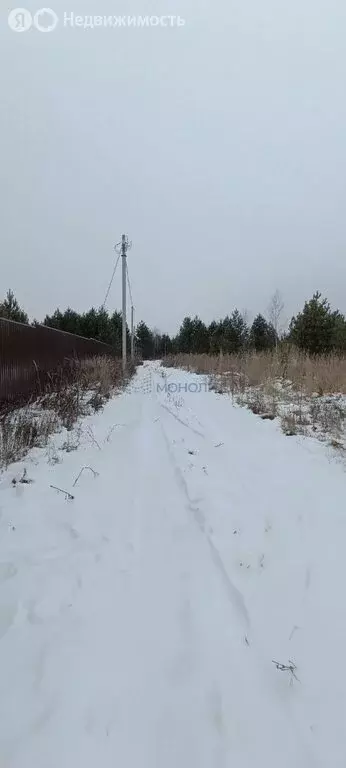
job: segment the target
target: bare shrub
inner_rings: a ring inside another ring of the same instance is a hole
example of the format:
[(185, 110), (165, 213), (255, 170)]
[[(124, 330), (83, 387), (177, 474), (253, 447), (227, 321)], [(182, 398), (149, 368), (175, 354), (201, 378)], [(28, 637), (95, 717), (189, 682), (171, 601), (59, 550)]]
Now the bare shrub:
[(218, 394), (223, 394), (227, 391), (225, 385), (218, 376), (210, 376), (208, 382), (208, 389), (217, 393)]
[(86, 410), (82, 398), (82, 390), (78, 381), (74, 384), (62, 389), (58, 392), (45, 397), (45, 406), (54, 411), (59, 419), (63, 427), (70, 431), (79, 416), (85, 414)]
[(178, 363), (178, 358), (180, 358), (180, 355), (168, 355), (162, 360), (161, 365), (168, 368), (173, 367), (180, 367)]
[(315, 425), (320, 425), (325, 432), (340, 433), (343, 428), (345, 417), (345, 411), (341, 404), (338, 401), (330, 399), (326, 400), (315, 399), (311, 404), (310, 409), (310, 413), (312, 420)]
[(104, 405), (105, 399), (99, 392), (94, 392), (90, 399), (88, 401), (88, 405), (90, 405), (92, 409), (96, 412), (102, 409)]
[(68, 439), (62, 444), (61, 449), (69, 453), (77, 450), (80, 444), (79, 441), (75, 441), (68, 438)]
[(254, 414), (258, 415), (265, 414), (267, 410), (266, 402), (263, 393), (259, 388), (253, 391), (249, 390), (247, 396), (243, 398), (243, 402)]
[(0, 466), (6, 467), (11, 463), (22, 458), (32, 448), (36, 446), (39, 447), (46, 445), (49, 435), (58, 427), (59, 421), (54, 413), (40, 411), (39, 407), (30, 406), (14, 411), (2, 415), (0, 419)]
[(293, 436), (297, 434), (299, 430), (298, 428), (297, 419), (294, 413), (290, 412), (292, 413), (287, 413), (282, 415), (281, 420), (281, 428), (285, 435), (289, 436)]
[(334, 438), (330, 441), (329, 445), (333, 448), (337, 450), (343, 451), (346, 450), (344, 446), (340, 441)]

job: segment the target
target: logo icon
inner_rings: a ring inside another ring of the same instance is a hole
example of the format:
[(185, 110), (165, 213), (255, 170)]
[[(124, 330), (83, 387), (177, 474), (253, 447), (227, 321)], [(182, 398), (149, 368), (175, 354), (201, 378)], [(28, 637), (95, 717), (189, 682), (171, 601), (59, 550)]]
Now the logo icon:
[(48, 8), (43, 8), (36, 12), (34, 16), (33, 23), (37, 30), (44, 33), (53, 31), (57, 26), (59, 20), (57, 14), (52, 9)]
[(12, 10), (9, 14), (8, 19), (8, 24), (11, 29), (16, 32), (24, 32), (29, 30), (32, 26), (33, 21), (31, 13), (27, 9), (21, 8), (17, 8)]

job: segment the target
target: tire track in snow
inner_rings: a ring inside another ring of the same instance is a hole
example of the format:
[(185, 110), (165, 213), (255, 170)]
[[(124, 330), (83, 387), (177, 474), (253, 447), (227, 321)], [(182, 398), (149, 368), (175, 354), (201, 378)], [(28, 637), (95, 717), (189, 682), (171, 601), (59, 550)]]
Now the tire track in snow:
[[(321, 768), (305, 738), (291, 716), (289, 707), (285, 705), (278, 688), (266, 655), (251, 643), (248, 649), (243, 647), (247, 662), (239, 676), (236, 666), (231, 662), (232, 675), (227, 682), (227, 662), (224, 667), (225, 685), (219, 686), (216, 681), (209, 680), (209, 690), (205, 691), (205, 705), (208, 719), (218, 736), (212, 764), (220, 768), (230, 764), (231, 742), (235, 750), (238, 739), (245, 739), (246, 728), (253, 736), (255, 741), (261, 741), (256, 724), (256, 706), (250, 703), (252, 693), (259, 702), (263, 700), (264, 709), (269, 709), (271, 722), (264, 723), (264, 732), (269, 735), (263, 737), (263, 748), (271, 752), (269, 732), (271, 727), (281, 733), (281, 739), (287, 738), (292, 743), (288, 750), (289, 754), (299, 755), (299, 759), (291, 761), (286, 752), (282, 756), (283, 760), (282, 765), (304, 765), (304, 768)], [(182, 469), (178, 464), (172, 450), (169, 438), (161, 421), (160, 427), (178, 488), (186, 499), (185, 508), (190, 511), (202, 537), (207, 540), (212, 563), (223, 584), (223, 593), (246, 631), (247, 637), (250, 620), (242, 594), (234, 586), (227, 572), (221, 557), (207, 531), (203, 514), (198, 505), (199, 499), (192, 499)], [(239, 685), (243, 687), (249, 705), (247, 722), (247, 704), (239, 703), (241, 712), (240, 719), (243, 730), (240, 736), (235, 723), (239, 723), (238, 717), (229, 719), (231, 690)], [(250, 762), (242, 763), (248, 767), (256, 763)]]
[(180, 418), (169, 408), (165, 404), (161, 403), (160, 402), (160, 407), (164, 409), (166, 411), (175, 419), (181, 424), (188, 429), (198, 436), (203, 438), (204, 439), (205, 438), (205, 434), (196, 429), (186, 422)]
[(193, 518), (200, 532), (208, 544), (211, 560), (220, 577), (229, 602), (234, 606), (246, 632), (250, 627), (250, 621), (249, 616), (242, 593), (238, 589), (231, 580), (218, 550), (212, 540), (205, 526), (205, 522), (203, 514), (198, 506), (199, 499), (194, 500), (190, 498), (187, 482), (179, 466), (176, 461), (172, 451), (169, 439), (161, 422), (160, 424), (162, 433), (167, 450), (170, 462), (173, 467), (176, 480), (187, 501), (188, 510), (192, 513)]
[[(268, 656), (256, 637), (256, 648), (251, 642), (249, 661), (254, 673), (258, 670), (258, 683), (263, 689), (263, 697), (273, 697), (273, 704), (278, 717), (278, 722), (285, 723), (288, 730), (301, 751), (305, 767), (316, 768), (321, 768), (321, 764), (315, 753), (314, 746), (302, 731), (300, 725), (293, 716), (290, 707), (290, 702), (282, 697), (281, 690), (269, 668)], [(194, 520), (203, 536), (207, 540), (212, 561), (222, 578), (227, 596), (232, 605), (237, 608), (238, 613), (249, 627), (250, 620), (242, 593), (234, 585), (228, 574), (220, 553), (208, 533), (204, 516), (198, 505), (201, 499), (191, 499), (188, 486), (184, 473), (184, 468), (179, 463), (174, 453), (172, 444), (161, 420), (160, 425), (172, 465), (174, 469), (176, 479), (187, 500), (189, 511), (193, 514)], [(160, 403), (161, 407), (168, 411), (174, 418), (184, 426), (189, 428), (188, 424), (173, 413), (166, 407)], [(220, 722), (218, 707), (216, 707), (216, 723)], [(306, 579), (306, 589), (309, 589), (310, 573)], [(214, 704), (218, 697), (214, 696)], [(273, 709), (273, 723), (275, 718)]]

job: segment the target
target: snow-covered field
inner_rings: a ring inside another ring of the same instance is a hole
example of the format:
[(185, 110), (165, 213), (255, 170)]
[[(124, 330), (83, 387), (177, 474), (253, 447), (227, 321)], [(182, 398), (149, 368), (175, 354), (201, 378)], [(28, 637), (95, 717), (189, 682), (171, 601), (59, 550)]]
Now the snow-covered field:
[[(55, 434), (49, 451), (38, 450), (0, 475), (0, 768), (115, 768), (332, 768), (346, 766), (346, 675), (344, 657), (346, 644), (345, 471), (323, 445), (310, 438), (284, 436), (276, 422), (258, 420), (250, 411), (232, 406), (230, 399), (204, 390), (192, 392), (185, 384), (201, 380), (196, 376), (149, 364), (142, 366), (127, 391), (109, 402), (102, 413), (86, 418), (78, 432), (79, 449), (68, 452), (59, 449), (66, 436)], [(180, 394), (172, 394), (162, 384), (171, 376), (182, 385)], [(24, 477), (32, 483), (11, 483)]]
[(294, 386), (289, 380), (277, 379), (265, 380), (262, 384), (255, 386), (240, 386), (234, 374), (225, 372), (224, 374), (211, 376), (209, 380), (209, 387), (218, 392), (232, 397), (232, 403), (247, 407), (263, 419), (276, 419), (287, 436), (300, 435), (312, 437), (326, 443), (328, 447), (333, 448), (334, 457), (341, 461), (346, 462), (346, 395), (341, 393), (333, 393), (322, 395), (317, 392), (310, 394)]

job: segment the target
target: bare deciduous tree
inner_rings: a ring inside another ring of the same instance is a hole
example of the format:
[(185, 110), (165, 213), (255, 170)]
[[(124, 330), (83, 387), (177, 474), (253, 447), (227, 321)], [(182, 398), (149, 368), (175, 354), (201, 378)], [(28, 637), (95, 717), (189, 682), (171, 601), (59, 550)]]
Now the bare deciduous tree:
[(268, 314), (269, 320), (275, 330), (276, 336), (276, 346), (277, 346), (280, 329), (280, 319), (284, 308), (284, 304), (282, 296), (278, 288), (273, 295), (270, 302), (268, 309)]

